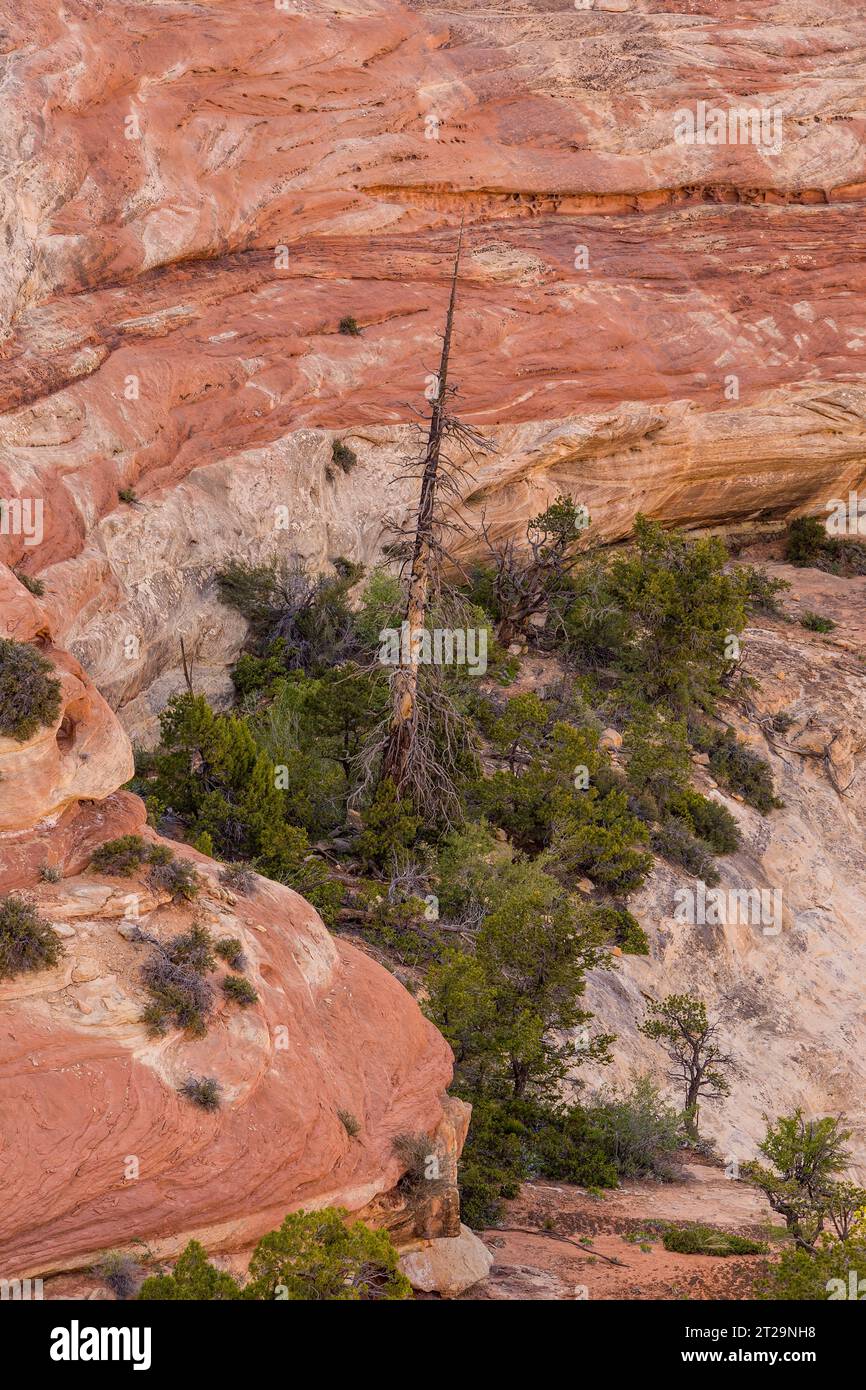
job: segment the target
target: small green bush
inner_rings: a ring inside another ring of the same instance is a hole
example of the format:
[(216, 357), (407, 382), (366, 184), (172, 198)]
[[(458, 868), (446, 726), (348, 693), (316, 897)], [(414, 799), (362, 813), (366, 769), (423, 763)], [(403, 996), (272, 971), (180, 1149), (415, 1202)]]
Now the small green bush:
[(180, 899), (191, 902), (200, 892), (201, 882), (191, 861), (171, 858), (168, 862), (154, 863), (151, 856), (151, 867), (146, 880), (150, 887), (157, 891), (167, 891), (174, 900)]
[(61, 683), (56, 677), (51, 663), (33, 646), (20, 643), (10, 639), (0, 638), (0, 736), (12, 738), (18, 742), (26, 742), (36, 734), (40, 727), (50, 727), (59, 716), (61, 708)]
[(241, 976), (235, 975), (225, 976), (222, 982), (222, 988), (228, 998), (243, 1008), (250, 1006), (258, 1001), (258, 995), (255, 989), (249, 981)]
[(214, 948), (215, 953), (221, 958), (233, 969), (241, 972), (245, 969), (247, 964), (240, 939), (232, 937), (223, 937), (216, 941)]
[(810, 631), (821, 633), (829, 633), (835, 629), (837, 625), (834, 621), (811, 611), (805, 611), (799, 620), (802, 627)]
[(360, 336), (361, 330), (355, 318), (351, 316), (344, 316), (339, 322), (339, 331), (341, 335), (356, 336)]
[(10, 894), (0, 901), (0, 979), (13, 977), (19, 974), (53, 967), (59, 960), (63, 951), (62, 943), (49, 922), (41, 917), (35, 905), (29, 899), (17, 894)]
[(256, 876), (254, 871), (248, 864), (240, 862), (228, 863), (220, 872), (219, 881), (232, 892), (244, 896), (249, 896), (255, 888)]
[(652, 837), (652, 846), (656, 853), (670, 862), (683, 868), (690, 874), (702, 880), (709, 886), (715, 886), (721, 879), (714, 862), (712, 853), (708, 845), (694, 835), (683, 821), (671, 816), (664, 821)]
[(144, 1272), (141, 1266), (132, 1254), (115, 1250), (108, 1251), (94, 1267), (93, 1273), (102, 1280), (115, 1295), (117, 1299), (122, 1301), (132, 1298), (137, 1292), (142, 1281)]
[(828, 535), (823, 522), (817, 517), (800, 517), (790, 523), (786, 537), (785, 558), (788, 563), (799, 567), (816, 566), (820, 560), (833, 557), (838, 548), (838, 541)]
[(710, 769), (718, 782), (742, 796), (745, 801), (764, 814), (782, 807), (783, 803), (775, 795), (772, 770), (768, 762), (743, 744), (738, 741), (733, 728), (728, 728), (722, 733), (715, 733), (709, 746)]
[(118, 500), (126, 504), (133, 504), (137, 503), (138, 499), (137, 495), (131, 487), (125, 487), (118, 490)]
[(696, 1224), (682, 1227), (670, 1226), (663, 1232), (663, 1243), (665, 1250), (676, 1253), (720, 1256), (765, 1254), (769, 1248), (764, 1244), (732, 1233), (718, 1230), (708, 1226)]
[(130, 877), (149, 859), (151, 848), (140, 835), (128, 834), (107, 842), (97, 848), (92, 857), (90, 867), (98, 872), (111, 876)]
[(690, 831), (709, 846), (715, 854), (725, 855), (734, 852), (742, 840), (736, 819), (727, 808), (688, 787), (669, 800), (666, 809), (668, 813), (683, 821)]
[(383, 868), (392, 866), (395, 859), (401, 858), (414, 843), (421, 825), (421, 820), (414, 812), (409, 801), (399, 797), (391, 780), (386, 778), (379, 785), (372, 800), (362, 811), (363, 830), (357, 841), (358, 853), (369, 863)]

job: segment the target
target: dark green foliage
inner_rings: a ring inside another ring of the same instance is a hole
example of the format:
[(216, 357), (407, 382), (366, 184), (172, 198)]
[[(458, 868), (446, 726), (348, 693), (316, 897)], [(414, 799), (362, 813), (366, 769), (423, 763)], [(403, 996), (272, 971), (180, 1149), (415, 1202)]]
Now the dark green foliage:
[(345, 316), (339, 321), (338, 330), (342, 335), (355, 336), (360, 336), (361, 330), (354, 317), (350, 316)]
[(769, 1163), (754, 1161), (744, 1165), (742, 1176), (763, 1192), (773, 1210), (782, 1215), (798, 1248), (810, 1253), (814, 1251), (827, 1219), (833, 1209), (837, 1175), (847, 1167), (851, 1155), (844, 1146), (852, 1133), (842, 1128), (841, 1118), (831, 1116), (807, 1120), (799, 1108), (771, 1123), (768, 1118), (765, 1139), (758, 1147)]
[(342, 441), (334, 440), (332, 446), (332, 461), (341, 468), (344, 473), (349, 473), (356, 465), (358, 461), (356, 453)]
[(385, 950), (402, 965), (419, 966), (439, 957), (441, 944), (435, 929), (426, 919), (426, 903), (413, 895), (406, 898), (392, 897), (383, 892), (380, 885), (368, 884), (361, 889), (358, 898), (369, 914), (360, 929), (365, 939)]
[[(300, 561), (252, 565), (240, 560), (231, 561), (216, 577), (220, 600), (241, 612), (249, 623), (256, 656), (282, 659), (286, 670), (302, 669), (315, 674), (327, 670), (352, 657), (358, 649), (353, 617), (347, 601), (349, 592), (363, 575), (362, 567), (342, 558), (334, 560), (334, 575), (311, 576)], [(246, 669), (240, 677), (243, 682), (262, 675)]]
[(232, 1277), (209, 1263), (205, 1250), (197, 1241), (190, 1241), (178, 1258), (171, 1275), (156, 1275), (145, 1280), (138, 1292), (137, 1299), (148, 1301), (219, 1301), (238, 1300), (241, 1295), (240, 1285)]
[(835, 559), (839, 550), (839, 541), (829, 536), (822, 521), (814, 517), (800, 517), (790, 523), (786, 537), (785, 558), (788, 563), (799, 567), (825, 565)]
[(536, 862), (518, 861), (490, 878), (488, 911), (476, 934), (474, 954), (450, 949), (428, 976), (430, 1015), (455, 1050), (457, 1082), (471, 1098), (484, 1093), (542, 1098), (553, 1095), (574, 1061), (605, 1059), (610, 1038), (601, 1034), (579, 1050), (570, 1033), (592, 1017), (580, 1006), (586, 971), (606, 960), (600, 927), (590, 910), (573, 906), (557, 881)]
[(575, 655), (615, 669), (635, 698), (668, 705), (683, 715), (694, 707), (712, 709), (731, 666), (725, 650), (729, 635), (741, 633), (746, 621), (747, 582), (739, 575), (726, 573), (727, 551), (716, 537), (691, 542), (638, 514), (634, 527), (635, 548), (606, 562), (595, 560), (574, 578), (572, 594), (556, 605), (549, 625), (554, 633), (564, 632), (566, 645)]
[(151, 848), (140, 835), (129, 834), (104, 843), (93, 854), (90, 867), (96, 871), (110, 876), (129, 877), (136, 873), (144, 862), (148, 861)]
[(784, 617), (784, 609), (779, 596), (791, 588), (790, 583), (784, 579), (771, 577), (764, 570), (749, 566), (740, 566), (739, 571), (745, 586), (747, 607), (750, 613), (780, 618)]
[(288, 884), (307, 897), (328, 921), (334, 918), (341, 896), (339, 885), (332, 883), (322, 862), (312, 857), (305, 831), (285, 823), (283, 793), (277, 788), (275, 768), (256, 742), (245, 719), (215, 714), (203, 697), (186, 694), (172, 699), (160, 717), (162, 741), (154, 760), (153, 802), (161, 806), (171, 806), (194, 838), (205, 832), (210, 833), (217, 854), (230, 860), (247, 859), (262, 874)]
[(784, 804), (775, 795), (772, 771), (768, 762), (743, 744), (739, 742), (733, 729), (727, 728), (723, 733), (715, 731), (706, 750), (709, 754), (711, 772), (719, 783), (742, 796), (745, 801), (765, 815)]
[(174, 963), (188, 966), (199, 974), (204, 974), (213, 969), (215, 963), (214, 946), (213, 940), (207, 928), (196, 922), (189, 930), (174, 937), (164, 949)]
[(48, 921), (41, 917), (34, 903), (21, 895), (12, 893), (0, 900), (0, 980), (13, 977), (21, 973), (36, 971), (53, 967), (59, 960), (63, 952), (62, 942)]
[(810, 631), (821, 633), (829, 633), (835, 629), (836, 623), (832, 620), (811, 611), (805, 611), (800, 619), (801, 626)]
[(636, 954), (645, 955), (649, 954), (649, 943), (646, 933), (634, 916), (625, 909), (606, 906), (593, 907), (600, 928), (607, 940), (619, 947), (624, 954)]
[(225, 976), (222, 982), (223, 991), (229, 999), (243, 1008), (250, 1006), (258, 1001), (258, 994), (249, 981), (239, 975)]
[(13, 573), (16, 579), (32, 594), (37, 597), (43, 597), (45, 590), (44, 584), (40, 579), (29, 575), (19, 569), (13, 569)]
[(51, 726), (58, 718), (61, 708), (61, 685), (50, 662), (34, 646), (20, 643), (10, 639), (0, 638), (0, 737), (10, 737), (18, 742), (26, 742), (38, 732), (39, 728)]
[(389, 867), (403, 858), (416, 840), (421, 824), (420, 818), (415, 814), (409, 801), (398, 796), (391, 780), (386, 778), (378, 784), (373, 798), (362, 812), (363, 830), (357, 841), (358, 852), (368, 863), (382, 868)]
[(243, 952), (242, 942), (237, 938), (223, 937), (216, 941), (214, 948), (214, 953), (224, 960), (231, 968), (242, 972), (246, 967), (246, 959)]
[(239, 696), (245, 696), (271, 690), (275, 683), (286, 676), (286, 645), (284, 639), (279, 639), (270, 644), (265, 655), (260, 657), (248, 652), (242, 653), (231, 672), (232, 681)]
[(131, 487), (125, 487), (118, 490), (118, 500), (126, 504), (133, 504), (137, 503), (138, 499), (137, 495)]
[(669, 814), (681, 820), (692, 833), (709, 846), (714, 853), (722, 855), (734, 852), (742, 841), (736, 818), (720, 803), (707, 798), (691, 788), (687, 788), (669, 799), (666, 808)]
[(249, 1283), (244, 1287), (243, 1298), (258, 1300), (294, 1300), (341, 1301), (400, 1300), (412, 1298), (411, 1286), (399, 1270), (397, 1253), (386, 1230), (372, 1230), (359, 1220), (346, 1225), (348, 1213), (341, 1208), (328, 1208), (315, 1212), (296, 1212), (287, 1216), (279, 1229), (263, 1237), (254, 1251), (249, 1268)]
[(609, 1091), (588, 1108), (588, 1117), (600, 1138), (619, 1179), (650, 1177), (666, 1181), (674, 1177), (669, 1160), (682, 1144), (683, 1116), (664, 1100), (659, 1089), (647, 1075), (634, 1076), (626, 1089)]
[(663, 1232), (663, 1243), (665, 1250), (678, 1253), (720, 1256), (766, 1254), (768, 1248), (765, 1244), (728, 1232), (698, 1224), (682, 1227), (670, 1226)]
[(798, 1248), (784, 1250), (778, 1261), (768, 1265), (765, 1276), (756, 1288), (755, 1297), (762, 1300), (805, 1301), (839, 1301), (853, 1298), (861, 1302), (864, 1296), (864, 1286), (860, 1282), (866, 1269), (866, 1235), (860, 1234), (846, 1241), (835, 1240), (825, 1235), (819, 1241), (814, 1252)]
[(718, 884), (720, 875), (713, 861), (711, 850), (703, 841), (695, 836), (683, 820), (672, 816), (666, 819), (652, 837), (652, 849), (659, 855), (710, 886)]
[(221, 1103), (221, 1088), (218, 1081), (211, 1077), (198, 1077), (190, 1076), (179, 1089), (183, 1096), (199, 1107), (211, 1111), (218, 1109)]

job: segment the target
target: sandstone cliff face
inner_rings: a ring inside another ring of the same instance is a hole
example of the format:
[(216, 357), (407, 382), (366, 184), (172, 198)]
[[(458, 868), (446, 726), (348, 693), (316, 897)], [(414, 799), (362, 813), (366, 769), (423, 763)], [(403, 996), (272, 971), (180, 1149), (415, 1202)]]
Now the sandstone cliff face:
[[(863, 80), (866, 34), (859, 0), (744, 0), (698, 0), (662, 11), (650, 0), (508, 0), (494, 10), (479, 1), (239, 0), (154, 6), (10, 0), (2, 42), (7, 75), (0, 125), (3, 273), (0, 277), (0, 498), (44, 502), (39, 539), (0, 523), (0, 634), (39, 643), (63, 675), (64, 718), (27, 745), (0, 744), (0, 887), (33, 886), (44, 862), (64, 868), (63, 885), (38, 887), (47, 910), (71, 927), (67, 956), (53, 976), (3, 986), (4, 1085), (33, 1099), (15, 1118), (5, 1252), (27, 1268), (83, 1261), (100, 1242), (206, 1233), (238, 1245), (301, 1200), (383, 1201), (397, 1174), (388, 1144), (394, 1131), (438, 1124), (448, 1053), (405, 993), (351, 949), (329, 939), (309, 908), (287, 890), (262, 884), (252, 905), (229, 902), (210, 876), (207, 912), (246, 938), (264, 1007), (255, 1016), (225, 1017), (194, 1053), (199, 1070), (225, 1068), (232, 1100), (217, 1120), (189, 1114), (172, 1089), (190, 1058), (175, 1040), (152, 1046), (137, 1023), (137, 948), (117, 935), (118, 887), (82, 876), (92, 846), (140, 823), (138, 803), (116, 791), (131, 771), (126, 730), (150, 742), (160, 707), (180, 684), (178, 634), (184, 634), (201, 690), (218, 699), (245, 633), (213, 596), (212, 571), (228, 556), (298, 552), (318, 566), (341, 552), (369, 563), (410, 500), (399, 475), (417, 444), (409, 426), (433, 365), (457, 223), (467, 220), (455, 359), (463, 415), (496, 444), (466, 490), (466, 520), (513, 533), (562, 489), (588, 503), (598, 536), (621, 538), (636, 510), (691, 528), (776, 522), (862, 485), (866, 472)], [(736, 1017), (746, 1080), (719, 1125), (733, 1145), (755, 1134), (761, 1107), (793, 1067), (804, 1100), (820, 1109), (851, 1101), (843, 1077), (862, 1051), (862, 819), (858, 812), (860, 667), (817, 641), (756, 631), (749, 656), (770, 669), (764, 695), (802, 709), (801, 743), (829, 738), (827, 761), (771, 750), (788, 807), (766, 824), (739, 810), (748, 843), (731, 873), (785, 880), (789, 917), (779, 939), (724, 932), (701, 941), (669, 927), (671, 884), (656, 879), (641, 906), (655, 953), (599, 985), (598, 1009), (638, 1057), (633, 1022), (640, 989), (705, 980)], [(780, 107), (784, 138), (777, 154), (751, 145), (677, 145), (672, 113), (697, 101)], [(329, 467), (333, 438), (346, 438), (360, 461), (348, 476)], [(365, 1125), (360, 1145), (341, 1135), (334, 1107), (354, 1110)], [(147, 899), (156, 932), (172, 928), (174, 909)], [(14, 565), (46, 585), (39, 601), (10, 573)], [(126, 1152), (143, 1159), (136, 1183), (122, 1176)], [(293, 1047), (277, 1055), (272, 1030), (286, 1024)], [(337, 332), (346, 314), (362, 325), (357, 339)], [(302, 1087), (301, 1048), (317, 1079)], [(42, 1159), (14, 1161), (25, 1143)]]

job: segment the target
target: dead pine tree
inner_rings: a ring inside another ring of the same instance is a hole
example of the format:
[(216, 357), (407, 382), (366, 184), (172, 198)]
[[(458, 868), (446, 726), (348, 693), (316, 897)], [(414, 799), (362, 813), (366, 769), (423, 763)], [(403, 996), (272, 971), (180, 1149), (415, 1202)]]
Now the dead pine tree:
[[(458, 802), (447, 770), (460, 738), (446, 692), (431, 679), (422, 691), (420, 676), (423, 646), (431, 600), (439, 593), (442, 561), (446, 553), (442, 535), (448, 524), (443, 519), (444, 512), (460, 500), (462, 482), (469, 477), (461, 463), (447, 451), (447, 442), (452, 441), (474, 458), (476, 451), (489, 451), (490, 445), (474, 430), (460, 421), (448, 408), (455, 391), (448, 379), (463, 232), (461, 223), (453, 269), (438, 371), (420, 474), (419, 503), (411, 526), (400, 528), (407, 546), (408, 578), (406, 605), (396, 668), (390, 677), (389, 716), (381, 748), (379, 781), (391, 780), (398, 795), (410, 799), (418, 811), (428, 815), (443, 814), (447, 821)], [(434, 747), (433, 726), (445, 744), (445, 749)]]

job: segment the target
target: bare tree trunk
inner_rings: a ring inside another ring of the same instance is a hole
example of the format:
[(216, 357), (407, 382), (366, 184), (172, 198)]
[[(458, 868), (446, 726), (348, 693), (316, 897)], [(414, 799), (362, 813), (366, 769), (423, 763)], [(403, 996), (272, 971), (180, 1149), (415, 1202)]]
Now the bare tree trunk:
[(383, 753), (381, 779), (390, 778), (399, 793), (407, 782), (417, 721), (418, 677), (421, 636), (424, 630), (433, 569), (435, 506), (441, 447), (445, 417), (445, 398), (463, 228), (461, 223), (455, 259), (437, 382), (437, 393), (433, 402), (422, 476), (404, 627), (401, 633), (399, 664), (391, 679), (390, 692), (391, 717), (388, 736)]

